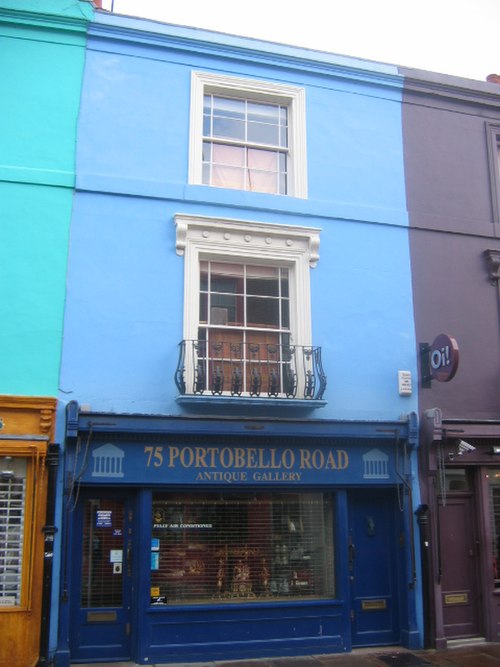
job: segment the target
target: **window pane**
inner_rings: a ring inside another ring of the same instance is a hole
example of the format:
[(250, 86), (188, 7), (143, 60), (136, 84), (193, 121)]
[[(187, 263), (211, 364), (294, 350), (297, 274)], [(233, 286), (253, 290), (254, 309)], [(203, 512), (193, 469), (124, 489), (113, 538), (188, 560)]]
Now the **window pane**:
[(282, 303), (282, 320), (281, 324), (282, 328), (284, 328), (289, 329), (290, 327), (289, 304), (289, 300), (284, 300), (280, 303)]
[(252, 102), (249, 101), (247, 106), (248, 120), (263, 123), (278, 125), (280, 121), (280, 107), (275, 105)]
[(227, 602), (250, 603), (257, 600), (322, 598), (334, 596), (333, 529), (332, 500), (330, 494), (310, 493), (194, 494), (158, 494), (153, 495), (152, 534), (157, 556), (152, 562), (151, 586), (159, 591), (155, 603), (172, 604), (199, 602), (214, 603)]
[(244, 120), (245, 116), (245, 100), (233, 99), (213, 96), (213, 112), (215, 116)]
[(211, 137), (212, 135), (211, 126), (211, 122), (212, 118), (211, 115), (208, 115), (204, 114), (203, 119), (203, 136), (206, 137)]
[(212, 160), (212, 144), (208, 142), (203, 142), (203, 161), (206, 162), (211, 162)]
[(221, 294), (214, 294), (211, 296), (210, 319), (210, 323), (214, 325), (244, 325), (243, 314), (244, 309), (242, 296), (236, 296)]
[(211, 274), (211, 291), (227, 292), (234, 293), (243, 293), (243, 283), (244, 269), (243, 265), (226, 263), (210, 262)]
[(261, 123), (249, 122), (247, 130), (248, 131), (247, 138), (249, 143), (259, 143), (274, 146), (279, 146), (280, 142), (280, 130), (278, 126), (274, 125), (269, 125)]
[(208, 322), (208, 295), (205, 293), (200, 293), (200, 311), (199, 316), (200, 322), (204, 324)]
[(500, 470), (496, 469), (488, 470), (490, 513), (493, 557), (493, 576), (495, 588), (500, 588)]
[(82, 608), (97, 607), (119, 607), (122, 603), (122, 581), (123, 571), (115, 572), (109, 554), (114, 550), (123, 552), (124, 524), (124, 511), (123, 504), (120, 500), (102, 499), (86, 499), (84, 507), (84, 522), (82, 548), (82, 575), (81, 604)]
[(245, 149), (240, 147), (228, 146), (217, 144), (212, 145), (212, 159), (214, 163), (222, 165), (237, 166), (243, 167), (245, 164)]
[(206, 185), (210, 185), (211, 183), (211, 168), (209, 164), (203, 164), (202, 169), (202, 183)]
[(279, 300), (270, 298), (248, 297), (247, 302), (247, 326), (252, 327), (268, 327), (279, 328)]
[(3, 606), (17, 606), (21, 605), (22, 572), (25, 518), (26, 484), (27, 464), (26, 459), (20, 458), (5, 457), (2, 461), (2, 469), (3, 473), (0, 479), (0, 601)]
[(277, 179), (275, 173), (263, 172), (252, 170), (248, 172), (249, 191), (276, 194), (277, 192)]
[(274, 267), (249, 267), (247, 279), (247, 293), (251, 295), (272, 296), (279, 296), (279, 270)]
[(211, 185), (219, 187), (238, 189), (245, 189), (245, 184), (246, 182), (244, 169), (214, 165), (212, 168), (211, 177)]
[(238, 140), (245, 140), (245, 122), (243, 121), (224, 118), (214, 117), (213, 120), (213, 137), (224, 138)]
[(281, 272), (281, 293), (283, 297), (288, 297), (289, 295), (288, 274), (288, 269), (282, 267)]
[(248, 152), (248, 167), (254, 169), (264, 170), (276, 172), (277, 168), (277, 153), (272, 151), (267, 150), (249, 149)]

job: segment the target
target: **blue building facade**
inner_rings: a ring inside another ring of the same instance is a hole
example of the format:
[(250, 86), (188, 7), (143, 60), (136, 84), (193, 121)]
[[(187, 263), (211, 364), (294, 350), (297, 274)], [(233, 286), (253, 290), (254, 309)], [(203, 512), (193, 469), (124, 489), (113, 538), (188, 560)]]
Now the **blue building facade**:
[(417, 372), (403, 160), (401, 107), (403, 79), (394, 67), (300, 49), (98, 12), (90, 25), (78, 131), (76, 192), (73, 205), (59, 401), (66, 404), (65, 469), (59, 519), (64, 528), (59, 631), (54, 663), (134, 659), (140, 663), (350, 651), (353, 647), (395, 644), (418, 648), (422, 641), (419, 557), (414, 538), (414, 511), (419, 503), (416, 463)]

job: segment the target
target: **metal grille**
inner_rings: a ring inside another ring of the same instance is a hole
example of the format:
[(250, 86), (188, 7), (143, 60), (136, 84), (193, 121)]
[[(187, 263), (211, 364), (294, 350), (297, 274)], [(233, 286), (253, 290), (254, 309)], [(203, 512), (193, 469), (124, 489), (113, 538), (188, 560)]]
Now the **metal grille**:
[(84, 511), (84, 524), (82, 554), (82, 582), (81, 605), (84, 608), (118, 607), (122, 605), (122, 597), (124, 525), (124, 509), (122, 501), (108, 499), (88, 499), (85, 504)]
[(500, 588), (500, 470), (488, 470), (490, 514), (492, 542), (492, 547), (493, 575), (495, 588)]
[(17, 476), (17, 471), (3, 471), (0, 477), (0, 606), (19, 606), (21, 602), (22, 570), (24, 534), (25, 512), (26, 481), (25, 476)]
[(330, 494), (314, 493), (260, 493), (256, 494), (187, 494), (177, 495), (155, 494), (153, 502), (153, 521), (151, 553), (151, 595), (153, 604), (204, 602), (250, 602), (260, 600), (330, 597), (334, 595), (333, 532), (332, 499)]

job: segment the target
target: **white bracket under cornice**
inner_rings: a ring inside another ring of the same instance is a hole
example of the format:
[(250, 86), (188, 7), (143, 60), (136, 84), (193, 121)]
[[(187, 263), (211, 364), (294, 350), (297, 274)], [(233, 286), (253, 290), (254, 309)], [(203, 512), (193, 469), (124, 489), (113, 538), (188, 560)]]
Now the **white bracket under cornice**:
[(309, 266), (315, 268), (319, 260), (320, 228), (307, 227), (265, 223), (225, 218), (210, 218), (203, 216), (177, 214), (173, 217), (176, 225), (176, 251), (179, 256), (184, 255), (188, 241), (196, 241), (199, 247), (206, 246), (207, 250), (222, 252), (226, 251), (233, 256), (239, 255), (244, 256), (250, 252), (254, 252), (261, 256), (267, 256), (277, 258), (288, 255), (307, 254)]

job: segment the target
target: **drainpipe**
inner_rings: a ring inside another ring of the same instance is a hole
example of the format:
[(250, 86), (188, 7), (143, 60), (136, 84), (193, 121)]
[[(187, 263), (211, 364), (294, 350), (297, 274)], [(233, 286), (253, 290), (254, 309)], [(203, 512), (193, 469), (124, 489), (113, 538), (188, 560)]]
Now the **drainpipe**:
[(429, 509), (428, 505), (421, 504), (415, 512), (420, 530), (420, 548), (422, 567), (423, 610), (424, 620), (424, 648), (432, 648), (432, 630), (430, 585), (431, 579), (431, 560), (430, 537), (430, 528)]
[(45, 667), (48, 663), (51, 602), (54, 543), (54, 537), (57, 529), (54, 524), (55, 514), (57, 472), (59, 464), (59, 454), (60, 448), (58, 444), (49, 444), (46, 462), (48, 473), (46, 515), (46, 523), (42, 530), (45, 536), (44, 545), (44, 564), (42, 588), (42, 608), (41, 621), (40, 652), (37, 667)]

